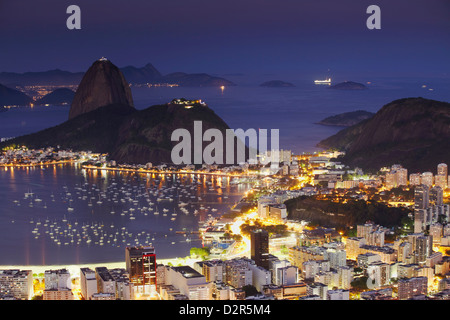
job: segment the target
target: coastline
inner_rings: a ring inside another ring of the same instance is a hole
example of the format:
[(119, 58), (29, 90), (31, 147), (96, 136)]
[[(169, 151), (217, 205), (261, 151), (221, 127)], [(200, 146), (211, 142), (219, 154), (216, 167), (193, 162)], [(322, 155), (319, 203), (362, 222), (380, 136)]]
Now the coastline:
[(82, 169), (88, 170), (111, 171), (128, 172), (132, 172), (152, 174), (176, 174), (207, 175), (221, 176), (230, 177), (235, 177), (250, 176), (252, 175), (236, 174), (220, 172), (213, 172), (191, 171), (185, 171), (181, 170), (177, 171), (169, 170), (163, 171), (147, 169), (124, 168), (108, 167), (100, 167), (89, 165), (82, 165)]
[(70, 164), (78, 162), (75, 160), (62, 160), (60, 161), (53, 161), (49, 162), (41, 163), (19, 164), (13, 164), (9, 163), (5, 164), (0, 164), (0, 167), (14, 168), (15, 167), (34, 167), (47, 166), (51, 166), (63, 164)]

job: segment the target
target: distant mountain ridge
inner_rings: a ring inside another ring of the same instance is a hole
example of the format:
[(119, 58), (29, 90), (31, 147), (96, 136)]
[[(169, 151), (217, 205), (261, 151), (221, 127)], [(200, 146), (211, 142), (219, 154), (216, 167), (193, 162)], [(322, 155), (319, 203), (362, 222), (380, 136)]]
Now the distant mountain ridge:
[(163, 76), (150, 62), (143, 67), (140, 68), (132, 66), (127, 66), (119, 69), (124, 75), (128, 82), (137, 83), (148, 83), (162, 81)]
[(39, 72), (28, 72), (22, 73), (4, 72), (0, 72), (0, 83), (8, 85), (20, 85), (24, 86), (33, 85), (75, 85), (79, 83), (84, 73), (82, 72), (74, 72), (64, 71), (59, 69), (50, 70)]
[(374, 116), (355, 125), (344, 129), (332, 136), (321, 141), (318, 146), (324, 148), (332, 148), (345, 151), (345, 156), (340, 160), (346, 164), (372, 170), (377, 170), (384, 166), (400, 163), (412, 172), (434, 171), (438, 163), (450, 163), (450, 103), (420, 98), (408, 98), (396, 100), (382, 107)]
[[(175, 100), (170, 103), (152, 106), (143, 110), (136, 110), (133, 106), (131, 91), (121, 71), (107, 59), (101, 59), (94, 62), (84, 75), (73, 100), (69, 114), (69, 119), (62, 124), (31, 134), (19, 137), (0, 143), (0, 148), (15, 145), (23, 145), (33, 149), (52, 146), (79, 151), (88, 150), (98, 153), (108, 153), (111, 159), (115, 160), (119, 163), (140, 164), (145, 164), (149, 162), (155, 164), (172, 162), (172, 148), (179, 143), (172, 140), (172, 133), (177, 129), (183, 129), (189, 132), (192, 138), (195, 132), (194, 121), (201, 121), (202, 130), (217, 129), (225, 136), (228, 125), (205, 104), (195, 103), (188, 106)], [(194, 143), (190, 145), (190, 163), (194, 163), (195, 152)], [(222, 163), (226, 162), (227, 156), (226, 141), (223, 141), (222, 150), (226, 150), (222, 155)], [(202, 151), (209, 143), (201, 140)], [(232, 153), (237, 154), (236, 149)]]
[[(159, 83), (168, 83), (177, 84), (181, 86), (234, 86), (235, 84), (229, 80), (204, 73), (191, 73), (178, 72), (162, 75), (150, 62), (142, 67), (126, 66), (120, 69), (129, 83), (134, 84)], [(84, 75), (84, 72), (72, 72), (57, 69), (48, 71), (19, 73), (9, 72), (0, 72), (0, 83), (11, 85), (19, 85), (23, 86), (36, 85), (75, 85), (79, 84)]]
[(232, 82), (223, 78), (212, 76), (205, 73), (199, 73), (189, 74), (182, 72), (172, 73), (167, 75), (163, 77), (163, 82), (172, 83), (179, 84), (177, 85), (188, 87), (209, 87), (230, 86), (234, 86), (236, 85)]

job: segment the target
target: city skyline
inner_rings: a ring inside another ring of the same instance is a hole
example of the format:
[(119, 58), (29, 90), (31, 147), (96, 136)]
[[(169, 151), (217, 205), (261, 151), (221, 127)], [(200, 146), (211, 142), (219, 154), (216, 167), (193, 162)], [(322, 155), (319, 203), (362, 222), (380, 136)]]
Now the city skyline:
[[(151, 300), (144, 314), (217, 317), (232, 315), (283, 318), (300, 316), (301, 301), (396, 300), (450, 300), (450, 90), (450, 1), (366, 0), (250, 0), (246, 1), (166, 0), (94, 1), (28, 0), (0, 3), (0, 116), (0, 300)], [(292, 314), (276, 301), (284, 301), (296, 311)], [(161, 308), (158, 299), (174, 302)], [(338, 309), (324, 308), (336, 317)]]

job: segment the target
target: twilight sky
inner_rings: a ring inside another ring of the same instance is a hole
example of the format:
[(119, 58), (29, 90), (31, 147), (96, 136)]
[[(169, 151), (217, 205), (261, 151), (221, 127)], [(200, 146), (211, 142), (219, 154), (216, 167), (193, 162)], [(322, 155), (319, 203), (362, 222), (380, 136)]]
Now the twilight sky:
[[(128, 65), (142, 66), (150, 62), (164, 74), (177, 71), (192, 72), (203, 72), (222, 75), (239, 73), (250, 74), (299, 74), (322, 75), (329, 69), (334, 73), (397, 76), (421, 75), (444, 77), (450, 76), (450, 0), (219, 0), (70, 0), (0, 0), (0, 71), (20, 72), (59, 69), (84, 72), (95, 60), (104, 55), (120, 67)], [(67, 30), (66, 25), (66, 9), (71, 3), (81, 7), (81, 30)], [(381, 7), (381, 30), (368, 30), (366, 26), (367, 14), (366, 9), (371, 3)]]

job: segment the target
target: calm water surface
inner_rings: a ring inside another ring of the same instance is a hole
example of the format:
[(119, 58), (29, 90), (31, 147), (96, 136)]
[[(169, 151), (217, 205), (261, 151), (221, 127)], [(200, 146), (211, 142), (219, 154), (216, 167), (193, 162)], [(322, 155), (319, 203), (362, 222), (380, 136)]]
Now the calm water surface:
[(125, 246), (152, 243), (157, 249), (157, 253), (160, 258), (166, 258), (188, 255), (191, 246), (201, 246), (201, 242), (193, 231), (198, 231), (199, 223), (228, 211), (248, 188), (247, 184), (237, 184), (227, 177), (200, 175), (159, 175), (130, 173), (86, 171), (77, 165), (60, 165), (44, 167), (5, 169), (0, 169), (0, 201), (1, 205), (0, 224), (1, 250), (0, 265), (21, 264), (66, 264), (120, 261), (124, 259)]

